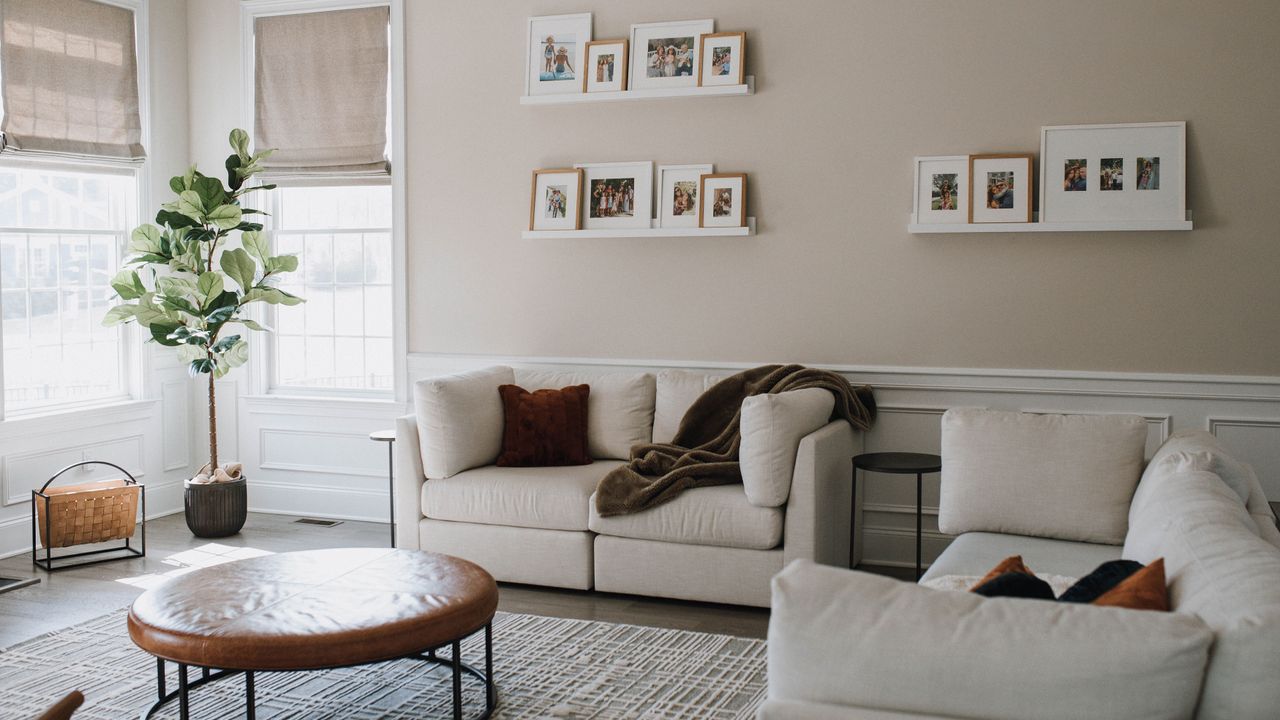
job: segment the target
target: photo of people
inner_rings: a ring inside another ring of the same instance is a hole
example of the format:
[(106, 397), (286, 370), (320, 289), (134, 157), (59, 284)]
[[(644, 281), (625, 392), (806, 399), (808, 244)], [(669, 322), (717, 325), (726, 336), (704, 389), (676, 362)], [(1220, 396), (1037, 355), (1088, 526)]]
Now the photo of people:
[(591, 180), (589, 218), (604, 218), (633, 217), (635, 209), (635, 178), (611, 178), (595, 179)]
[(1087, 191), (1087, 159), (1067, 159), (1065, 163), (1063, 191)]
[(542, 53), (543, 65), (538, 79), (542, 82), (574, 80), (576, 76), (576, 71), (572, 64), (572, 60), (576, 47), (576, 35), (569, 33), (562, 33), (558, 35), (547, 35), (542, 43), (543, 47)]
[(1100, 164), (1100, 181), (1099, 186), (1101, 191), (1119, 191), (1123, 190), (1123, 158), (1102, 158)]
[(648, 51), (646, 63), (646, 75), (650, 78), (668, 78), (682, 76), (693, 76), (694, 72), (693, 56), (696, 39), (691, 36), (674, 38), (656, 38), (648, 40)]
[(731, 72), (731, 63), (732, 49), (728, 46), (717, 46), (712, 48), (712, 60), (713, 76), (728, 76)]
[(1136, 164), (1138, 177), (1136, 186), (1138, 190), (1158, 190), (1160, 187), (1160, 157), (1139, 157)]
[(953, 173), (936, 174), (932, 175), (932, 193), (931, 210), (958, 210), (958, 204), (956, 199), (957, 187), (957, 174)]
[(561, 185), (548, 185), (546, 189), (546, 200), (544, 217), (550, 219), (566, 218), (567, 192), (567, 186)]
[(732, 199), (732, 188), (715, 188), (713, 208), (713, 217), (725, 217), (730, 216), (733, 210)]
[(1014, 209), (1014, 173), (1007, 171), (987, 172), (986, 206), (991, 209)]
[(614, 78), (615, 64), (615, 55), (612, 53), (602, 54), (598, 56), (596, 71), (596, 83), (612, 83)]
[(697, 182), (692, 180), (687, 181), (678, 181), (674, 182), (672, 215), (677, 216), (696, 214)]

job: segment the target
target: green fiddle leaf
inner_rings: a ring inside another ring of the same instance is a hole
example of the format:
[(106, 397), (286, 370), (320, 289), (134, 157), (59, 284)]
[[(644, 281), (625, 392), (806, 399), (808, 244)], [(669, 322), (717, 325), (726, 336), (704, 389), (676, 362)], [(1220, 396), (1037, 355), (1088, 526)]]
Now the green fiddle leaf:
[(241, 340), (241, 335), (230, 335), (221, 339), (210, 348), (211, 351), (215, 353), (224, 353), (229, 350)]
[(177, 212), (199, 222), (203, 222), (205, 218), (202, 200), (199, 194), (194, 190), (184, 190), (179, 196), (176, 208)]
[(147, 291), (136, 271), (127, 269), (121, 271), (114, 276), (110, 283), (112, 287), (123, 300), (133, 300), (142, 297)]
[(169, 209), (163, 209), (157, 213), (155, 220), (157, 224), (164, 225), (174, 229), (195, 227), (198, 223), (188, 216)]
[(197, 284), (197, 288), (202, 299), (201, 304), (202, 308), (208, 308), (224, 293), (224, 282), (223, 277), (219, 272), (209, 271), (200, 275)]
[(118, 305), (110, 308), (105, 315), (102, 321), (103, 326), (110, 327), (118, 325), (128, 321), (135, 316), (137, 309), (137, 305)]
[(196, 168), (196, 165), (192, 164), (184, 175), (183, 178), (183, 186), (184, 190), (189, 190), (193, 187), (194, 179), (199, 174)]
[(235, 321), (252, 330), (264, 332), (272, 332), (271, 328), (263, 325), (251, 319), (245, 318), (240, 318)]
[(258, 231), (242, 232), (241, 239), (241, 243), (245, 250), (253, 257), (260, 261), (266, 266), (269, 255), (269, 242), (262, 232)]
[(227, 370), (243, 365), (248, 361), (249, 353), (249, 345), (244, 339), (240, 339), (220, 354)]
[(162, 232), (159, 227), (149, 224), (145, 224), (136, 228), (132, 233), (127, 250), (131, 253), (144, 253), (159, 254), (163, 252), (162, 239)]
[(181, 361), (188, 363), (207, 358), (208, 352), (206, 349), (196, 345), (188, 345), (184, 344), (177, 347), (176, 352)]
[(284, 255), (268, 258), (265, 263), (266, 270), (271, 273), (288, 272), (293, 272), (297, 270), (299, 263), (297, 255)]
[(224, 162), (224, 166), (227, 172), (228, 187), (234, 192), (239, 190), (243, 184), (243, 179), (239, 176), (237, 171), (241, 166), (241, 160), (239, 156), (235, 154), (230, 154)]
[(194, 316), (198, 317), (201, 313), (192, 303), (185, 299), (177, 297), (171, 297), (165, 296), (160, 298), (161, 304), (165, 307)]
[(192, 188), (201, 199), (201, 203), (206, 212), (210, 212), (226, 203), (227, 194), (221, 182), (216, 178), (201, 176), (195, 179)]
[(259, 301), (271, 304), (291, 306), (301, 304), (304, 300), (279, 289), (267, 287), (257, 287), (244, 294), (241, 303), (246, 304)]
[(180, 323), (166, 320), (164, 321), (157, 320), (151, 322), (148, 329), (150, 330), (153, 340), (159, 344), (171, 347), (175, 347), (181, 344), (177, 340), (170, 337), (179, 327), (185, 327)]
[(236, 128), (229, 133), (229, 142), (238, 157), (246, 160), (250, 160), (249, 147), (249, 135), (244, 129)]
[(245, 250), (238, 248), (223, 251), (220, 260), (221, 269), (238, 284), (243, 292), (247, 292), (253, 287), (256, 270), (256, 266), (253, 260)]
[(213, 371), (215, 367), (213, 361), (206, 356), (199, 359), (192, 360), (188, 367), (188, 372), (191, 377), (194, 378), (201, 374), (207, 374)]
[[(161, 308), (152, 302), (153, 295), (149, 294), (141, 299), (135, 310), (135, 316), (136, 320), (140, 326), (150, 328), (151, 325), (157, 322), (168, 322), (172, 320)], [(164, 331), (167, 333), (172, 331), (171, 329)]]
[(169, 184), (172, 191), (176, 194), (178, 194), (187, 189), (184, 183), (184, 178), (181, 176), (175, 176), (170, 179)]
[(198, 297), (200, 293), (196, 281), (185, 277), (171, 276), (157, 277), (156, 284), (158, 293), (166, 298), (175, 298)]
[(206, 219), (213, 222), (216, 226), (223, 230), (229, 230), (236, 227), (240, 224), (242, 213), (238, 206), (231, 204), (222, 204), (207, 212)]

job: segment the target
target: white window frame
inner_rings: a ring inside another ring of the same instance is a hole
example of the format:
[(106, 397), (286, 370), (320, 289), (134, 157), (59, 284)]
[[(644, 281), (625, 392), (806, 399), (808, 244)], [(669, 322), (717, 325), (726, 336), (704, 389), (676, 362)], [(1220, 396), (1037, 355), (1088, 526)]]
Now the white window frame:
[[(0, 422), (80, 412), (87, 408), (105, 407), (146, 399), (149, 393), (145, 379), (151, 372), (151, 353), (143, 352), (141, 334), (132, 325), (122, 328), (122, 394), (90, 400), (51, 403), (46, 407), (36, 407), (14, 412), (6, 411), (4, 396), (4, 370), (3, 355), (0, 351)], [(82, 160), (7, 157), (0, 154), (0, 164), (41, 169), (81, 172), (103, 172), (131, 175), (135, 183), (135, 205), (131, 226), (150, 218), (152, 165), (149, 154), (141, 163)], [(100, 3), (124, 8), (133, 12), (134, 24), (141, 144), (149, 153), (152, 149), (149, 22), (149, 0), (92, 0)], [(118, 250), (118, 258), (124, 258), (131, 227), (125, 227), (123, 241)], [(17, 228), (5, 231), (26, 232)]]
[[(293, 386), (273, 387), (273, 359), (270, 352), (255, 353), (249, 366), (251, 391), (257, 395), (275, 397), (334, 397), (346, 399), (392, 399), (399, 404), (407, 401), (407, 310), (405, 218), (405, 197), (404, 46), (404, 0), (241, 0), (241, 68), (242, 72), (240, 110), (241, 126), (253, 133), (255, 102), (255, 51), (254, 22), (258, 17), (375, 7), (388, 7), (390, 12), (389, 40), (390, 84), (390, 135), (392, 211), (392, 317), (393, 389), (390, 398), (385, 391), (306, 388)], [(360, 180), (336, 179), (331, 184), (358, 184)]]

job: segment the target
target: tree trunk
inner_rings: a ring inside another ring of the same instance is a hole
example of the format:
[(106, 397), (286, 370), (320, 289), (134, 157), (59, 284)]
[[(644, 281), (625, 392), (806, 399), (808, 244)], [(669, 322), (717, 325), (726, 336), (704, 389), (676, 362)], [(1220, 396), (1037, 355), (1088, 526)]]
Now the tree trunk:
[(208, 383), (209, 440), (210, 465), (208, 473), (211, 476), (215, 473), (218, 467), (216, 409), (214, 374), (210, 371)]

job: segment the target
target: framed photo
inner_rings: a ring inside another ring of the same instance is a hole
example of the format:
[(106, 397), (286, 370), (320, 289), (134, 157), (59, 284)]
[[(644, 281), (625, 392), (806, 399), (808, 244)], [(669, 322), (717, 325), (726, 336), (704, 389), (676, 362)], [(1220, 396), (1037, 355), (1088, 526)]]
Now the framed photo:
[(1041, 127), (1041, 222), (1133, 221), (1156, 220), (1181, 221), (1185, 219), (1185, 121), (1129, 124), (1055, 126)]
[(583, 201), (585, 208), (583, 227), (587, 229), (632, 228), (650, 228), (652, 224), (652, 196), (653, 162), (638, 162), (579, 164), (574, 166), (583, 170)]
[(592, 13), (534, 17), (527, 18), (527, 42), (525, 94), (530, 96), (581, 92), (583, 87), (583, 74), (586, 44), (592, 40)]
[(631, 54), (630, 89), (646, 89), (696, 86), (699, 63), (699, 36), (714, 33), (714, 19), (640, 24), (632, 25), (630, 41)]
[(675, 228), (680, 227), (691, 228), (698, 227), (700, 177), (714, 172), (714, 166), (710, 164), (697, 164), (693, 165), (666, 165), (658, 167), (658, 227)]
[(627, 90), (628, 40), (624, 39), (593, 41), (586, 44), (585, 72), (583, 74), (583, 90), (585, 93)]
[(583, 170), (575, 168), (534, 170), (533, 174), (529, 230), (579, 230), (582, 225), (581, 191), (583, 182)]
[(963, 224), (969, 222), (969, 158), (965, 155), (954, 156), (915, 157), (915, 199), (913, 215), (913, 222), (919, 224)]
[(969, 156), (969, 178), (970, 198), (968, 219), (970, 223), (1028, 223), (1032, 221), (1031, 192), (1033, 155), (1028, 154), (987, 154)]
[(705, 174), (700, 177), (699, 198), (700, 211), (698, 227), (706, 228), (721, 227), (741, 227), (746, 225), (746, 215), (745, 211), (747, 179), (746, 173), (722, 173), (718, 174)]
[(717, 33), (701, 35), (699, 39), (699, 61), (698, 86), (742, 85), (744, 80), (745, 32)]

